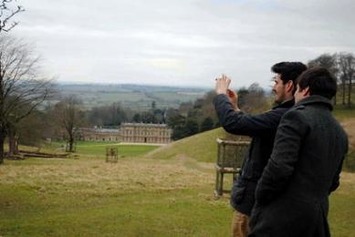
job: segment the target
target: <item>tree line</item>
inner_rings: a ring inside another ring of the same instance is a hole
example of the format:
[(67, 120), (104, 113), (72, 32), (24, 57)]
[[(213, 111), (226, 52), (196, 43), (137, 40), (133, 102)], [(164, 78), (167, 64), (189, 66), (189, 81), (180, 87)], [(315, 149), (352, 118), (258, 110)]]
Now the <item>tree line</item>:
[(348, 107), (352, 107), (352, 99), (353, 87), (355, 80), (355, 58), (353, 53), (345, 52), (339, 52), (341, 53), (327, 54), (323, 54), (315, 59), (309, 61), (308, 65), (309, 67), (318, 66), (324, 67), (328, 69), (336, 77), (339, 86), (337, 95), (334, 99), (335, 106), (340, 101), (341, 105)]

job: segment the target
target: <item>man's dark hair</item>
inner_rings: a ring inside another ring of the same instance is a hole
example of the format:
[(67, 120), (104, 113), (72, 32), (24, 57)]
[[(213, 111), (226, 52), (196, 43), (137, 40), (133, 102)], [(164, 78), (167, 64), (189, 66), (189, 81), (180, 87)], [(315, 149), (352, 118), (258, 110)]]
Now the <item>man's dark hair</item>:
[(314, 67), (309, 69), (304, 72), (298, 77), (296, 82), (301, 90), (305, 89), (305, 88), (309, 87), (310, 96), (311, 95), (319, 95), (327, 98), (330, 99), (335, 96), (335, 95), (337, 91), (337, 83), (335, 78), (326, 68), (320, 67)]
[(283, 81), (283, 85), (284, 84), (291, 80), (295, 83), (295, 82), (297, 78), (301, 73), (307, 69), (307, 66), (300, 62), (279, 62), (281, 63), (274, 64), (271, 68), (272, 72), (276, 73), (281, 75), (281, 80)]

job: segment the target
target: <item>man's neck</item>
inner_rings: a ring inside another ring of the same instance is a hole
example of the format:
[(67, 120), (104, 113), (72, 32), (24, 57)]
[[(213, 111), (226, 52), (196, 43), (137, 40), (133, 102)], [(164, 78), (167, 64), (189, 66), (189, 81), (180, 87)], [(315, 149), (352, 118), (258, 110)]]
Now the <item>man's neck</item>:
[(295, 97), (290, 97), (292, 98), (288, 98), (281, 102), (280, 104), (282, 104), (295, 99), (293, 98)]

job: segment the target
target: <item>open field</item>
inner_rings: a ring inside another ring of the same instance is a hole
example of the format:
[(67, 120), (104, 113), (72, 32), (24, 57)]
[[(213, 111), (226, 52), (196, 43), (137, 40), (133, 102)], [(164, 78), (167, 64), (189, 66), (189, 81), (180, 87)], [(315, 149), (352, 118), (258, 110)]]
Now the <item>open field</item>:
[(213, 193), (214, 174), (211, 164), (200, 164), (193, 161), (173, 160), (156, 160), (141, 158), (121, 158), (117, 164), (105, 163), (103, 159), (94, 159), (81, 158), (77, 159), (28, 159), (24, 161), (6, 161), (5, 165), (0, 167), (1, 180), (0, 189), (0, 236), (7, 236), (226, 236), (228, 232), (230, 211), (227, 199), (214, 200)]
[[(213, 193), (215, 175), (212, 163), (199, 162), (186, 158), (179, 158), (167, 160), (157, 160), (139, 157), (123, 158), (117, 163), (105, 163), (104, 159), (79, 157), (79, 159), (37, 159), (33, 158), (22, 161), (6, 161), (5, 165), (0, 167), (1, 182), (0, 187), (0, 236), (144, 236), (211, 236), (220, 237), (229, 236), (231, 211), (228, 196), (215, 200)], [(348, 237), (355, 236), (353, 231), (355, 210), (355, 174), (345, 173), (342, 176), (342, 184), (340, 188), (331, 198), (330, 222), (333, 236), (338, 237), (344, 236)]]

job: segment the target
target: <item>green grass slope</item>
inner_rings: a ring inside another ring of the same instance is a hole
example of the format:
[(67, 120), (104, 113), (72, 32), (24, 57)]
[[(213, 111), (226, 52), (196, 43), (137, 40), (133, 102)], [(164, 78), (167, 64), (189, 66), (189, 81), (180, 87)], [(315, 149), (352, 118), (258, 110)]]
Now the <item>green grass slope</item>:
[[(216, 139), (221, 138), (236, 139), (236, 137), (228, 134), (221, 127), (216, 129), (201, 133), (173, 142), (165, 146), (159, 148), (147, 154), (146, 157), (150, 158), (161, 159), (190, 158), (202, 162), (216, 162), (217, 146)], [(345, 160), (343, 170), (350, 172), (355, 172), (355, 153), (354, 149), (355, 145), (354, 141), (355, 127), (355, 109), (336, 109), (333, 113), (338, 120), (342, 123), (349, 137), (349, 143), (350, 145), (348, 154)]]
[(182, 157), (187, 158), (191, 158), (201, 162), (215, 162), (217, 153), (217, 146), (216, 139), (226, 137), (226, 132), (221, 128), (216, 129), (201, 133), (179, 140), (167, 145), (157, 149), (151, 152), (146, 155), (147, 158), (162, 159), (167, 159), (180, 158)]

